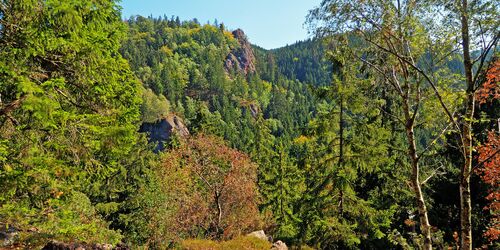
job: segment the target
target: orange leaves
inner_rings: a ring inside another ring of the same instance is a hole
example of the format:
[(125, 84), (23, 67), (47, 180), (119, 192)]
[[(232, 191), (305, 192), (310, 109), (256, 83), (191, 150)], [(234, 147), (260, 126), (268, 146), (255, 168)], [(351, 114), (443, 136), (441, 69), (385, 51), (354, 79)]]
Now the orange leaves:
[(490, 193), (486, 198), (490, 203), (485, 209), (490, 211), (493, 215), (490, 222), (490, 226), (484, 235), (491, 241), (498, 240), (500, 237), (500, 135), (494, 131), (490, 131), (488, 135), (488, 139), (486, 143), (478, 148), (478, 162), (483, 165), (476, 171), (481, 177), (484, 182), (490, 186)]
[(185, 237), (198, 237), (201, 231), (204, 237), (215, 239), (223, 238), (227, 239), (256, 228), (260, 222), (260, 217), (258, 209), (258, 193), (256, 184), (257, 166), (251, 162), (247, 155), (226, 145), (223, 140), (212, 136), (199, 135), (181, 142), (181, 145), (166, 154), (162, 170), (164, 189), (170, 197), (171, 203), (166, 205), (175, 209), (169, 229)]
[(486, 102), (496, 99), (500, 99), (500, 60), (496, 60), (490, 67), (486, 73), (486, 80), (476, 93), (476, 98), (480, 104), (488, 103)]
[[(478, 154), (477, 160), (481, 167), (475, 171), (489, 187), (489, 193), (486, 198), (490, 203), (483, 209), (489, 210), (492, 215), (489, 227), (484, 235), (486, 237), (491, 241), (500, 239), (500, 134), (494, 131), (489, 131), (486, 143), (477, 148)], [(476, 93), (476, 98), (480, 105), (496, 100), (500, 99), (500, 60), (496, 59), (486, 72), (486, 77), (485, 81), (481, 87)]]
[(488, 139), (486, 143), (478, 148), (479, 153), (478, 160), (480, 162), (484, 162), (483, 167), (479, 169), (482, 176), (484, 182), (490, 185), (500, 185), (500, 153), (496, 152), (500, 149), (500, 136), (494, 131), (490, 131), (488, 134)]

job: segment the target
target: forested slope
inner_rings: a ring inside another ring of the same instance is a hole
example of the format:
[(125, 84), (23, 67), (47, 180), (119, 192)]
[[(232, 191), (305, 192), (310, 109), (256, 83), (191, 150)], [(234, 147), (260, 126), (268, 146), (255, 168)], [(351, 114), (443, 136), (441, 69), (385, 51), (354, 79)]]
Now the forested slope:
[[(352, 25), (360, 25), (355, 8), (373, 8), (374, 12), (390, 10), (381, 20), (374, 17), (375, 26), (338, 30), (333, 21), (318, 28), (318, 37), (274, 50), (266, 50), (249, 43), (243, 30), (228, 30), (223, 24), (201, 24), (196, 20), (181, 20), (177, 17), (130, 17), (123, 21), (116, 1), (20, 1), (0, 1), (0, 237), (0, 248), (40, 248), (50, 242), (95, 243), (154, 249), (219, 247), (267, 249), (269, 242), (240, 236), (262, 229), (273, 238), (295, 247), (308, 246), (318, 249), (443, 249), (466, 245), (467, 231), (464, 226), (464, 189), (470, 183), (472, 244), (476, 247), (498, 247), (498, 126), (500, 103), (496, 22), (488, 18), (484, 28), (492, 46), (477, 50), (474, 67), (466, 65), (454, 42), (460, 32), (453, 29), (438, 41), (431, 40), (439, 34), (410, 13), (407, 18), (393, 16), (396, 5), (350, 1), (327, 1), (311, 14), (309, 22), (350, 17)], [(467, 102), (465, 72), (474, 68), (474, 102)], [(465, 176), (463, 166), (470, 159), (475, 168)], [(464, 139), (467, 134), (473, 142), (468, 148)], [(405, 31), (396, 39), (392, 29)], [(463, 157), (471, 149), (471, 158)]]

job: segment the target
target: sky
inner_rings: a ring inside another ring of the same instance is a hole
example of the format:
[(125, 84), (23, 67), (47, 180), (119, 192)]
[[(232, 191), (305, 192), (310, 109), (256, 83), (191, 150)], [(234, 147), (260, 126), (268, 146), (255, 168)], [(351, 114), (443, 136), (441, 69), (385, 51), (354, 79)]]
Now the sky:
[(251, 43), (267, 49), (271, 49), (285, 46), (311, 37), (308, 33), (307, 27), (304, 23), (309, 10), (319, 5), (322, 0), (121, 0), (123, 17), (127, 18), (133, 15), (138, 15), (147, 16), (152, 15), (156, 17), (165, 15), (170, 16), (179, 16), (181, 20), (189, 20), (196, 18), (202, 23), (209, 21), (213, 23), (216, 18), (219, 23), (223, 22), (229, 30), (240, 28), (246, 33)]

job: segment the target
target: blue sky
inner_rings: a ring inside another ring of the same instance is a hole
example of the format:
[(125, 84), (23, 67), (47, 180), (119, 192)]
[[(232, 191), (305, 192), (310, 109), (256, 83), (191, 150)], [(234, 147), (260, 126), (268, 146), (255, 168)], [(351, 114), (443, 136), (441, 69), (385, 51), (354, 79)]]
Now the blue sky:
[(230, 29), (240, 28), (244, 30), (252, 43), (268, 49), (281, 47), (310, 37), (304, 24), (306, 16), (309, 10), (319, 5), (322, 0), (122, 0), (123, 14), (124, 19), (133, 15), (154, 16), (173, 15), (178, 16), (183, 20), (197, 18), (201, 23), (212, 22), (216, 19), (220, 22), (222, 22)]

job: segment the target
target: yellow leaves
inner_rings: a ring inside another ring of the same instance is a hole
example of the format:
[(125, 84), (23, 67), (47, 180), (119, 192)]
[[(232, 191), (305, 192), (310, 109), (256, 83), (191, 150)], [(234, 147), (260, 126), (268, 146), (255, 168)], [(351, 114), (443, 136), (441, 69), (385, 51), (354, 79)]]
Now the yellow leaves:
[(145, 32), (139, 32), (139, 34), (138, 32), (134, 38), (136, 40), (140, 40), (145, 39), (151, 37), (151, 35), (149, 33)]
[(294, 143), (299, 144), (304, 144), (310, 141), (311, 139), (303, 135), (302, 135), (298, 137), (294, 140)]
[(210, 32), (215, 32), (213, 33), (217, 32), (218, 29), (214, 26), (207, 24), (206, 23), (203, 27), (203, 29)]
[(262, 83), (264, 88), (266, 92), (267, 93), (271, 92), (272, 88), (272, 83), (263, 80)]
[(228, 31), (224, 30), (226, 31), (223, 31), (223, 35), (225, 36), (228, 41), (233, 41), (235, 39), (232, 33)]
[(166, 46), (162, 46), (160, 49), (160, 51), (164, 53), (168, 56), (170, 57), (174, 55), (172, 54), (174, 54), (172, 49), (165, 45)]
[(255, 237), (249, 236), (240, 236), (228, 241), (218, 242), (210, 240), (189, 239), (181, 242), (181, 247), (184, 249), (194, 250), (203, 249), (203, 250), (210, 249), (216, 250), (223, 249), (245, 249), (252, 250), (269, 249), (273, 246), (268, 241), (260, 239)]
[(55, 199), (59, 199), (64, 193), (64, 192), (56, 190), (54, 190), (53, 192), (52, 190), (52, 195)]
[(197, 27), (198, 28), (193, 28), (188, 30), (188, 35), (191, 36), (201, 31), (201, 28)]
[(5, 164), (3, 167), (5, 172), (11, 172), (13, 170), (11, 166), (9, 164)]

